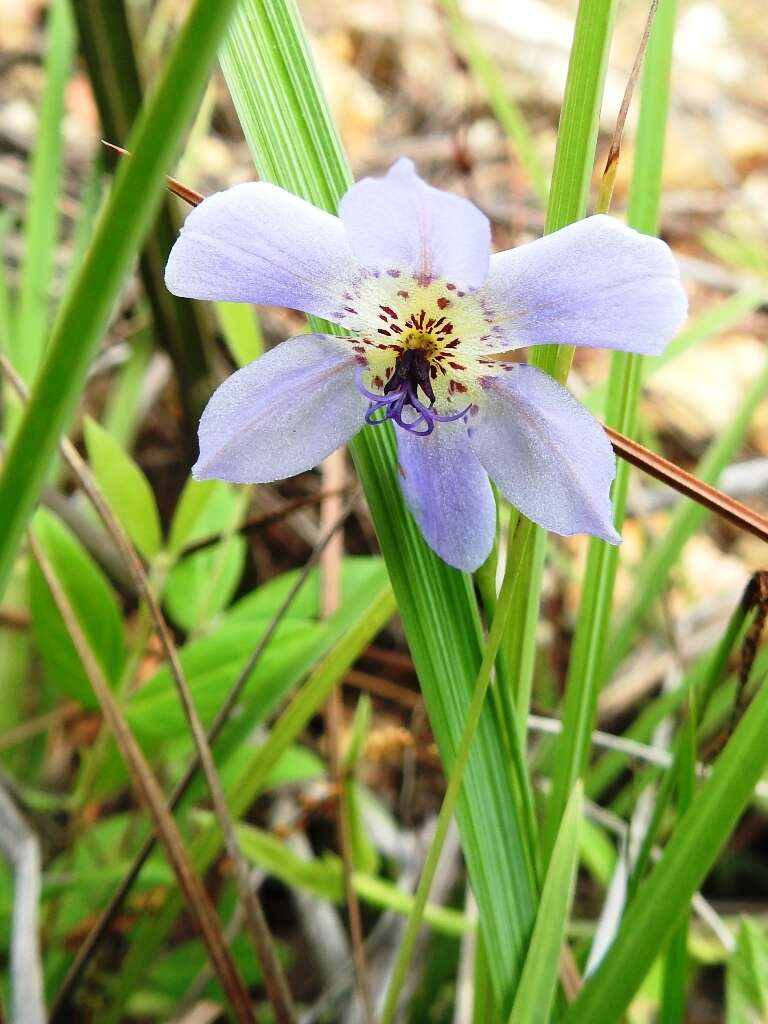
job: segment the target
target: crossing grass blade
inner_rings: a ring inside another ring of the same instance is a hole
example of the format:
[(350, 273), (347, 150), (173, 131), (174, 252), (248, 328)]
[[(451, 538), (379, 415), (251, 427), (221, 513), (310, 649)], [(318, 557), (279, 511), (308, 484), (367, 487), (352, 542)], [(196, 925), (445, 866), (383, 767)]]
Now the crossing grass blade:
[[(362, 431), (350, 448), (364, 487), (423, 691), (434, 734), (447, 772), (451, 769), (462, 730), (481, 653), (478, 614), (468, 578), (443, 564), (427, 547), (404, 504), (397, 479), (393, 436), (388, 428)], [(292, 2), (246, 0), (241, 5), (221, 57), (225, 75), (260, 175), (332, 211), (352, 179), (314, 73), (296, 10)], [(534, 891), (519, 810), (512, 801), (507, 749), (491, 706), (485, 708), (468, 766), (458, 812), (463, 847), (480, 910), (481, 928), (495, 953), (490, 967), (498, 1001), (508, 1008), (534, 918)], [(313, 324), (313, 329), (329, 330), (328, 325)]]
[[(575, 780), (584, 771), (589, 753), (591, 733), (594, 727), (599, 689), (603, 681), (603, 663), (620, 549), (594, 538), (590, 543), (587, 568), (582, 586), (583, 599), (568, 669), (562, 734), (557, 743), (552, 792), (548, 805), (543, 834), (545, 856), (552, 847), (564, 809)], [(675, 18), (675, 0), (660, 0), (647, 51), (628, 220), (631, 226), (648, 234), (655, 234), (657, 229)], [(612, 358), (606, 419), (609, 425), (629, 435), (635, 433), (641, 378), (642, 356), (617, 351)], [(629, 465), (621, 460), (613, 487), (614, 519), (617, 529), (621, 529), (625, 513), (629, 478)]]
[(111, 308), (164, 191), (164, 176), (172, 162), (185, 127), (192, 119), (221, 36), (237, 0), (223, 0), (215, 4), (197, 0), (190, 12), (156, 90), (140, 116), (130, 141), (132, 159), (119, 166), (114, 186), (98, 224), (91, 248), (58, 314), (44, 360), (35, 382), (29, 403), (9, 451), (0, 478), (0, 594), (4, 590), (24, 527), (36, 500), (60, 436), (66, 430), (79, 398), (90, 362), (109, 319)]

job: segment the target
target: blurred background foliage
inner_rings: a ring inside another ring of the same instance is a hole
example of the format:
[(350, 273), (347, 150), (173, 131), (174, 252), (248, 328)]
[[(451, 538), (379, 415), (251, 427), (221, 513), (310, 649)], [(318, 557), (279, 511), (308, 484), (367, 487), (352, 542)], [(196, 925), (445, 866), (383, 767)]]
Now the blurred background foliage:
[[(208, 728), (238, 674), (246, 673), (236, 707), (215, 748), (216, 764), (294, 996), (314, 1020), (357, 1020), (347, 882), (359, 900), (371, 989), (382, 993), (445, 787), (441, 765), (368, 509), (348, 466), (251, 489), (189, 482), (197, 416), (213, 386), (234, 368), (304, 328), (293, 311), (177, 301), (162, 287), (163, 262), (187, 207), (167, 195), (113, 310), (69, 433), (147, 568), (179, 647), (181, 664), (201, 720)], [(681, 0), (677, 14), (659, 220), (661, 233), (679, 257), (692, 315), (664, 358), (644, 364), (636, 435), (648, 446), (768, 512), (768, 29), (759, 0)], [(711, 762), (764, 678), (768, 656), (732, 615), (752, 574), (766, 567), (765, 545), (632, 472), (617, 574), (579, 844), (557, 841), (559, 873), (544, 896), (567, 901), (568, 864), (579, 864), (566, 935), (577, 977), (615, 924), (611, 901), (650, 836), (663, 847), (686, 800), (657, 798), (682, 780), (689, 692), (704, 694), (690, 758)], [(577, 5), (565, 1), (302, 0), (300, 7), (322, 85), (355, 177), (378, 172), (406, 153), (433, 184), (471, 197), (491, 218), (497, 249), (541, 235)], [(29, 384), (41, 363), (56, 310), (82, 268), (116, 163), (98, 139), (125, 144), (145, 93), (152, 96), (190, 5), (179, 0), (0, 1), (0, 243), (0, 348)], [(46, 996), (53, 1003), (85, 938), (149, 831), (119, 751), (103, 724), (98, 701), (40, 565), (21, 553), (0, 606), (0, 781), (40, 841), (43, 865), (40, 928)], [(122, 713), (167, 793), (181, 778), (194, 747), (144, 600), (68, 466), (58, 463), (48, 472), (32, 530), (56, 573)], [(661, 955), (633, 998), (629, 1020), (768, 1020), (768, 884), (766, 792), (759, 788), (699, 895), (679, 957)], [(59, 1013), (59, 1020), (213, 1021), (227, 1011), (190, 915), (180, 913), (168, 862), (155, 850)], [(429, 905), (403, 1020), (478, 1021), (494, 1003), (488, 971), (457, 836), (450, 832)], [(540, 606), (528, 607), (526, 658), (533, 682), (527, 752), (538, 804), (556, 768), (552, 720), (561, 716), (575, 625), (583, 605), (588, 542), (584, 537), (548, 540)], [(211, 76), (172, 174), (204, 195), (256, 175), (224, 77)], [(261, 1004), (265, 993), (238, 906), (233, 865), (212, 822), (205, 784), (194, 782), (176, 817), (215, 902), (241, 978)], [(601, 111), (593, 197), (647, 13), (646, 4), (619, 6)], [(568, 385), (595, 413), (606, 413), (609, 353), (580, 349)], [(343, 541), (284, 608), (300, 572), (324, 536), (339, 499), (348, 508)], [(637, 101), (630, 110), (611, 212), (625, 215), (635, 154)], [(0, 950), (8, 963), (14, 876), (0, 872)], [(342, 684), (341, 735), (334, 736), (321, 710), (335, 685)], [(22, 406), (5, 381), (4, 447), (18, 429)], [(341, 850), (335, 822), (341, 805), (349, 823), (349, 849)], [(538, 1019), (516, 1002), (517, 1021)], [(341, 576), (335, 600), (327, 576)], [(668, 750), (679, 759), (671, 783)], [(342, 787), (332, 761), (343, 760)]]

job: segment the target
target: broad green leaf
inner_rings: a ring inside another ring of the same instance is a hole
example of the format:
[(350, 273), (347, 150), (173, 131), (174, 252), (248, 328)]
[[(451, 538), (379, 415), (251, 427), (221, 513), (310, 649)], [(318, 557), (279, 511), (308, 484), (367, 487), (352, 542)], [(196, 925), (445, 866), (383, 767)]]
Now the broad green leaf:
[(226, 344), (235, 363), (241, 367), (259, 357), (265, 351), (259, 321), (255, 309), (247, 304), (240, 303), (218, 302), (215, 306)]
[(548, 1021), (558, 981), (561, 955), (572, 899), (578, 863), (583, 796), (583, 787), (580, 779), (575, 785), (565, 809), (549, 863), (539, 904), (534, 928), (520, 983), (509, 1020), (510, 1024), (530, 1024), (534, 1021)]
[[(257, 750), (251, 750), (239, 778), (227, 788), (227, 796), (232, 814), (239, 818), (245, 814), (257, 795), (262, 792), (270, 773), (284, 752), (295, 742), (355, 660), (394, 614), (395, 606), (391, 590), (387, 587), (368, 594), (358, 607), (356, 620), (345, 630), (325, 656), (315, 667), (307, 680), (273, 724), (263, 744)], [(120, 981), (120, 996), (125, 999), (145, 973), (146, 969), (160, 947), (164, 937), (184, 904), (176, 890), (159, 914), (139, 930), (136, 941), (124, 963)], [(208, 829), (194, 845), (194, 861), (199, 870), (205, 871), (216, 856), (221, 844), (219, 829)]]
[(763, 928), (749, 918), (742, 918), (736, 948), (728, 962), (726, 977), (726, 1024), (759, 1024), (768, 1018), (768, 938)]
[[(327, 765), (316, 753), (306, 747), (294, 744), (288, 747), (275, 763), (264, 779), (263, 791), (282, 786), (301, 784), (327, 776)], [(254, 743), (242, 743), (232, 747), (221, 761), (219, 769), (222, 782), (226, 789), (234, 785), (241, 775), (252, 755)], [(189, 745), (185, 743), (185, 756)]]
[(226, 489), (227, 485), (216, 481), (197, 481), (190, 477), (185, 484), (175, 509), (171, 523), (168, 540), (168, 550), (173, 556), (178, 556), (184, 547), (193, 541), (201, 538), (207, 532), (201, 525), (208, 502), (212, 500), (218, 490)]
[(223, 539), (209, 547), (183, 557), (170, 569), (165, 586), (164, 599), (169, 612), (177, 624), (187, 631), (199, 631), (229, 604), (243, 573), (246, 551), (246, 543), (243, 537), (233, 531), (242, 517), (242, 499), (229, 485), (218, 484), (207, 493), (208, 497), (202, 504), (187, 539), (192, 540), (208, 535), (222, 534)]
[[(83, 631), (108, 681), (114, 684), (118, 681), (124, 662), (124, 645), (122, 616), (113, 591), (105, 576), (67, 527), (48, 511), (40, 509), (34, 517), (33, 530), (62, 585)], [(64, 693), (90, 708), (98, 708), (98, 703), (47, 584), (39, 568), (33, 562), (30, 572), (30, 595), (35, 637), (52, 684)]]
[[(47, 866), (44, 879), (44, 895), (57, 895), (58, 906), (54, 924), (56, 937), (62, 940), (91, 916), (99, 912), (115, 885), (125, 873), (129, 865), (128, 851), (134, 846), (135, 818), (127, 813), (119, 813), (93, 821), (79, 837), (74, 837), (71, 846), (54, 857)], [(173, 874), (160, 851), (156, 851), (149, 859), (138, 880), (135, 892), (144, 893), (157, 886), (166, 886), (172, 882)]]
[(143, 472), (121, 445), (94, 420), (87, 416), (84, 423), (84, 435), (91, 469), (113, 512), (138, 550), (146, 559), (151, 560), (160, 550), (162, 543), (162, 534), (159, 515), (153, 492)]
[[(324, 656), (347, 634), (352, 638), (368, 608), (378, 608), (379, 596), (389, 591), (383, 561), (369, 557), (345, 560), (343, 572), (343, 602), (330, 619), (322, 622), (287, 615), (245, 687), (238, 712), (217, 744), (216, 757), (228, 773), (230, 761), (241, 753), (253, 758), (252, 735), (254, 727), (296, 686), (311, 665)], [(180, 652), (183, 667), (201, 717), (209, 722), (254, 648), (277, 608), (270, 599), (266, 608), (243, 600), (244, 607), (230, 610), (213, 635), (190, 642)], [(156, 759), (169, 743), (168, 756), (179, 755), (182, 744), (185, 758), (189, 756), (191, 742), (168, 668), (163, 665), (125, 705), (125, 714), (151, 758)], [(115, 793), (127, 781), (122, 761), (115, 751), (106, 761), (99, 778), (99, 794)], [(311, 614), (316, 610), (316, 601), (307, 611)]]
[[(385, 585), (387, 578), (385, 564), (381, 558), (369, 556), (348, 556), (343, 559), (341, 582), (341, 610), (346, 609), (352, 612), (357, 604), (373, 592)], [(228, 612), (228, 621), (237, 621), (272, 616), (277, 612), (298, 578), (301, 570), (292, 570), (270, 580), (235, 603)], [(287, 613), (290, 617), (315, 618), (320, 617), (320, 573), (313, 569)]]
[[(223, 623), (212, 635), (187, 645), (180, 653), (180, 659), (193, 699), (204, 726), (212, 721), (226, 693), (252, 653), (270, 620), (246, 624)], [(291, 620), (280, 627), (249, 680), (244, 698), (248, 702), (249, 718), (260, 717), (284, 693), (284, 679), (293, 678), (307, 670), (322, 649), (327, 630), (323, 624)], [(169, 669), (163, 665), (124, 706), (125, 717), (141, 741), (151, 744), (188, 732), (188, 726)]]

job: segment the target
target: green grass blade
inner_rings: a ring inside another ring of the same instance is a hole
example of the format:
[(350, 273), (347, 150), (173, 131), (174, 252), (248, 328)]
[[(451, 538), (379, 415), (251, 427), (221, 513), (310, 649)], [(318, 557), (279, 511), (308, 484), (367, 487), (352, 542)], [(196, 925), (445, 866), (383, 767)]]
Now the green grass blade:
[[(584, 216), (592, 174), (605, 75), (615, 12), (615, 0), (580, 0), (560, 121), (546, 223), (546, 232), (552, 232)], [(526, 610), (526, 615), (513, 621), (505, 646), (510, 678), (519, 680), (515, 699), (524, 724), (527, 714), (527, 701), (531, 690), (536, 642), (530, 631), (531, 620), (538, 615), (546, 542), (544, 532), (537, 529), (527, 556), (527, 564), (520, 578), (514, 606)], [(573, 354), (573, 347), (542, 346), (532, 350), (531, 361), (561, 381), (566, 380)]]
[[(560, 119), (546, 224), (547, 234), (585, 216), (593, 167), (603, 89), (616, 6), (613, 0), (582, 0), (579, 4), (564, 99)], [(553, 347), (548, 346), (537, 351), (541, 357), (555, 351)], [(558, 359), (556, 365), (569, 367), (570, 362)], [(562, 354), (573, 351), (563, 348)], [(556, 375), (564, 378), (565, 372)]]
[(108, 322), (113, 303), (165, 188), (164, 176), (174, 156), (186, 125), (191, 121), (214, 56), (217, 44), (237, 0), (222, 0), (215, 4), (197, 0), (187, 19), (158, 87), (141, 115), (129, 142), (133, 156), (119, 168), (114, 187), (99, 221), (91, 249), (57, 317), (48, 350), (0, 478), (0, 594), (4, 590), (19, 541), (46, 474), (60, 435), (65, 432), (80, 396), (90, 361)]
[(526, 548), (530, 541), (534, 525), (524, 519), (515, 536), (515, 545), (508, 553), (505, 575), (481, 664), (473, 689), (472, 699), (467, 711), (466, 720), (436, 824), (435, 834), (426, 857), (415, 895), (414, 907), (394, 963), (381, 1016), (381, 1024), (394, 1024), (401, 992), (413, 957), (423, 914), (448, 830), (455, 808), (482, 711), (501, 640), (512, 608), (516, 581), (523, 567)]
[[(393, 437), (390, 429), (363, 430), (351, 446), (387, 564), (443, 763), (450, 773), (470, 702), (472, 684), (480, 662), (479, 623), (469, 580), (440, 561), (428, 548), (405, 507), (397, 479)], [(238, 11), (222, 57), (225, 75), (260, 174), (332, 211), (350, 182), (349, 172), (316, 79), (295, 8), (290, 2), (246, 0)], [(533, 887), (519, 811), (511, 800), (507, 751), (491, 707), (485, 707), (465, 777), (458, 813), (463, 847), (480, 909), (481, 925), (496, 953), (491, 964), (497, 997), (508, 1004), (520, 967), (533, 918)]]
[[(701, 526), (708, 515), (707, 511), (695, 503), (684, 501), (675, 509), (663, 538), (653, 547), (643, 562), (633, 589), (633, 596), (617, 625), (609, 642), (606, 655), (606, 678), (613, 673), (630, 648), (641, 620), (650, 608), (665, 585), (669, 572), (689, 539)], [(694, 471), (697, 476), (709, 483), (716, 484), (720, 474), (733, 459), (742, 443), (755, 410), (764, 397), (768, 386), (768, 361), (743, 400), (736, 414), (726, 430), (711, 446)]]
[(702, 885), (718, 854), (750, 800), (768, 759), (765, 737), (768, 726), (768, 687), (761, 687), (716, 763), (712, 773), (679, 823), (661, 858), (624, 915), (617, 936), (597, 971), (587, 982), (565, 1018), (568, 1022), (592, 1022), (600, 1019), (605, 1006), (619, 1020), (663, 946), (683, 919), (693, 894)]
[(726, 979), (726, 1024), (742, 1024), (746, 1021), (759, 1021), (768, 1018), (768, 940), (763, 927), (757, 922), (746, 917), (741, 920), (736, 948), (728, 964)]
[[(678, 687), (664, 693), (642, 710), (635, 720), (624, 733), (625, 738), (641, 742), (649, 742), (654, 730), (665, 717), (674, 713), (690, 690), (694, 692), (700, 720), (718, 687), (722, 687), (727, 674), (727, 667), (733, 651), (739, 648), (744, 638), (748, 617), (746, 604), (743, 598), (730, 618), (723, 635), (714, 650), (699, 658), (689, 669)], [(596, 801), (626, 767), (627, 757), (623, 753), (611, 752), (601, 757), (590, 772), (586, 790), (588, 796)]]
[(544, 882), (535, 925), (521, 980), (508, 1024), (528, 1024), (533, 1020), (548, 1020), (557, 985), (561, 953), (573, 894), (579, 857), (580, 829), (582, 815), (583, 787), (581, 781), (577, 780), (564, 812)]
[[(582, 586), (582, 606), (576, 630), (568, 671), (562, 733), (556, 747), (552, 793), (548, 804), (543, 835), (545, 855), (552, 847), (562, 814), (576, 778), (582, 774), (588, 759), (600, 685), (603, 680), (604, 653), (620, 549), (595, 538), (590, 543), (587, 569)], [(629, 212), (629, 224), (649, 235), (657, 232), (676, 6), (675, 0), (660, 0), (647, 50)], [(617, 351), (612, 360), (607, 420), (610, 425), (630, 436), (635, 432), (640, 388), (642, 356)], [(625, 514), (630, 467), (620, 460), (613, 489), (614, 520), (620, 531)]]
[[(164, 268), (168, 253), (178, 233), (175, 199), (166, 195), (159, 206), (151, 230), (145, 237), (139, 260), (139, 274), (151, 309), (156, 343), (167, 352), (172, 362), (179, 385), (178, 392), (189, 432), (194, 430), (208, 394), (208, 347), (211, 341), (210, 321), (201, 305), (173, 296), (164, 286)], [(124, 0), (75, 0), (74, 7), (83, 54), (107, 141), (124, 145), (142, 105), (142, 85)], [(107, 152), (107, 159), (112, 163), (121, 158)]]
[(59, 221), (58, 211), (63, 143), (61, 132), (64, 110), (64, 100), (74, 52), (74, 33), (68, 0), (56, 0), (51, 7), (47, 36), (48, 47), (45, 62), (45, 84), (31, 172), (29, 199), (25, 220), (23, 257), (16, 323), (10, 356), (15, 367), (27, 382), (31, 380), (40, 362), (43, 353), (51, 307), (51, 285)]
[(536, 144), (522, 112), (509, 94), (502, 76), (494, 61), (482, 45), (468, 19), (463, 16), (458, 0), (442, 0), (448, 27), (455, 44), (462, 53), (475, 77), (485, 92), (489, 105), (500, 125), (509, 139), (513, 150), (527, 174), (541, 204), (546, 207), (548, 196), (547, 179), (536, 149)]

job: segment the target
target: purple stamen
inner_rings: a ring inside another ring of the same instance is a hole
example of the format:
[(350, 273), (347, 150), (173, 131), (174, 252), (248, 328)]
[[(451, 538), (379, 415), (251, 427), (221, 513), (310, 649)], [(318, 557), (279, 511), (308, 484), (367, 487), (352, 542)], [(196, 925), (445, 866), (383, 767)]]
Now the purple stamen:
[[(430, 383), (426, 389), (423, 382), (429, 380), (427, 359), (417, 350), (406, 350), (408, 358), (399, 357), (393, 374), (386, 385), (384, 394), (378, 394), (367, 389), (362, 382), (362, 369), (357, 370), (355, 381), (357, 388), (371, 403), (364, 419), (368, 425), (377, 426), (390, 419), (403, 429), (418, 436), (428, 436), (434, 431), (436, 422), (451, 422), (463, 418), (471, 406), (452, 414), (439, 414), (431, 408), (435, 400)], [(419, 386), (430, 401), (428, 407), (418, 397)], [(411, 408), (416, 414), (416, 419), (405, 419), (405, 412)], [(381, 411), (383, 415), (376, 415)]]

